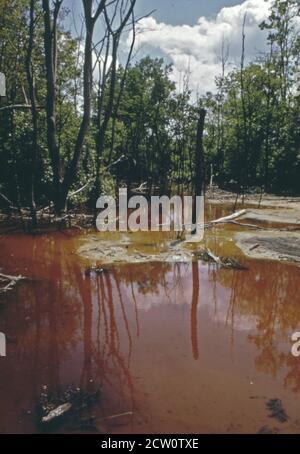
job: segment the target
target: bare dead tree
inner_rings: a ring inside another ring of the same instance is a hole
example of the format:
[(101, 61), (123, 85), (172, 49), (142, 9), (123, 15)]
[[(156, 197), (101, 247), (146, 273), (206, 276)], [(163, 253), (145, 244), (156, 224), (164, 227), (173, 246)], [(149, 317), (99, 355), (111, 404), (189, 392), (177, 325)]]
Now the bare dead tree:
[(25, 63), (26, 69), (27, 81), (29, 89), (29, 96), (31, 104), (32, 130), (32, 144), (30, 156), (30, 166), (31, 170), (30, 181), (30, 200), (32, 223), (32, 228), (35, 228), (37, 223), (37, 219), (35, 195), (35, 182), (38, 148), (38, 114), (36, 94), (35, 80), (33, 58), (35, 31), (35, 14), (36, 0), (30, 0), (30, 8), (29, 37)]
[(54, 190), (54, 202), (56, 211), (60, 212), (62, 207), (61, 186), (61, 160), (57, 137), (56, 112), (56, 87), (57, 65), (57, 23), (59, 14), (63, 1), (64, 0), (55, 0), (52, 4), (54, 8), (53, 11), (50, 7), (50, 0), (43, 0), (42, 4), (44, 16), (44, 37), (45, 59), (46, 69), (47, 91), (46, 103), (47, 125), (47, 137), (48, 149), (52, 166)]
[(196, 153), (195, 160), (195, 169), (194, 190), (196, 196), (200, 196), (204, 193), (205, 183), (205, 162), (203, 140), (204, 129), (205, 123), (206, 113), (207, 113), (205, 109), (201, 108), (199, 113), (199, 117), (197, 127)]
[[(97, 97), (97, 124), (99, 129), (102, 122), (103, 109), (105, 89), (107, 81), (107, 77), (109, 72), (110, 66), (108, 61), (109, 59), (110, 44), (111, 38), (109, 30), (103, 40), (101, 47), (100, 52), (97, 53), (97, 62), (99, 71), (99, 75)], [(98, 158), (98, 154), (97, 152), (96, 172), (95, 189), (97, 198), (100, 191), (100, 158)], [(102, 50), (105, 45), (105, 55), (103, 60), (101, 56)], [(97, 138), (99, 141), (99, 133)]]
[(198, 220), (197, 219), (197, 197), (203, 195), (205, 190), (205, 161), (203, 140), (204, 128), (205, 124), (205, 120), (207, 112), (204, 108), (200, 108), (199, 117), (197, 125), (197, 136), (196, 140), (195, 161), (195, 168), (193, 185), (194, 191), (194, 200), (193, 219), (193, 223), (196, 224)]
[(84, 14), (85, 18), (86, 32), (85, 42), (84, 61), (83, 92), (84, 101), (83, 110), (83, 116), (76, 142), (74, 153), (70, 163), (67, 169), (63, 183), (63, 202), (66, 203), (68, 193), (74, 180), (79, 160), (83, 147), (86, 135), (87, 134), (91, 119), (91, 100), (93, 80), (93, 63), (92, 59), (93, 43), (93, 37), (95, 25), (101, 13), (104, 12), (107, 5), (107, 0), (101, 0), (96, 9), (96, 10), (93, 16), (93, 0), (83, 0)]
[(244, 173), (242, 177), (242, 181), (240, 183), (243, 187), (243, 198), (244, 194), (245, 185), (247, 185), (248, 175), (248, 162), (249, 154), (248, 131), (248, 124), (246, 102), (246, 92), (244, 76), (245, 60), (245, 47), (246, 37), (245, 30), (247, 15), (245, 12), (243, 23), (242, 34), (242, 47), (241, 66), (240, 73), (241, 95), (242, 107), (243, 123), (243, 127), (244, 155), (245, 160), (244, 163)]
[(218, 88), (217, 99), (218, 103), (217, 114), (217, 143), (218, 165), (218, 169), (220, 173), (220, 181), (223, 182), (224, 160), (225, 159), (224, 152), (224, 97), (224, 89), (226, 70), (226, 66), (228, 62), (229, 56), (229, 45), (223, 37), (222, 41), (221, 52), (221, 75), (219, 79)]
[(54, 203), (56, 212), (59, 213), (65, 209), (69, 191), (74, 181), (79, 161), (90, 124), (91, 118), (91, 102), (93, 75), (93, 60), (92, 56), (93, 48), (93, 38), (95, 25), (100, 16), (104, 11), (107, 5), (114, 3), (114, 1), (104, 0), (100, 0), (95, 7), (93, 0), (82, 0), (84, 12), (85, 32), (85, 40), (83, 78), (83, 114), (74, 149), (73, 155), (66, 169), (64, 176), (62, 174), (60, 150), (57, 138), (56, 111), (56, 85), (57, 63), (57, 35), (58, 19), (63, 0), (53, 0), (50, 7), (50, 0), (43, 0), (44, 24), (45, 31), (44, 38), (46, 68), (47, 80), (47, 100), (46, 104), (47, 118), (47, 137), (49, 153), (51, 159), (53, 174), (54, 192), (55, 190)]
[[(105, 140), (105, 136), (109, 122), (112, 117), (114, 106), (117, 71), (117, 60), (120, 41), (121, 36), (131, 17), (137, 0), (131, 0), (124, 3), (123, 1), (117, 0), (111, 16), (109, 14), (107, 8), (104, 8), (105, 21), (108, 33), (107, 38), (107, 49), (110, 49), (110, 42), (111, 44), (111, 63), (109, 73), (108, 99), (104, 109), (103, 101), (106, 91), (105, 83), (102, 89), (100, 96), (100, 103), (98, 100), (98, 122), (97, 145), (96, 177), (95, 186), (96, 197), (98, 197), (101, 191), (100, 172), (101, 161), (103, 154)], [(106, 81), (106, 76), (103, 71), (103, 76)], [(114, 25), (117, 20), (118, 22), (117, 26)]]
[[(79, 33), (76, 26), (76, 21), (74, 15), (74, 11), (72, 11), (73, 17), (73, 21), (78, 42), (77, 46), (76, 65), (76, 70), (78, 70), (81, 62), (81, 55), (82, 57), (81, 48), (81, 43), (83, 42), (84, 30), (84, 21), (81, 17), (81, 22), (80, 29)], [(76, 114), (78, 113), (78, 95), (80, 91), (80, 81), (76, 74), (76, 76), (74, 82), (74, 106)]]
[(111, 143), (109, 160), (109, 164), (111, 164), (114, 149), (115, 141), (116, 127), (116, 123), (120, 102), (123, 96), (128, 69), (131, 62), (133, 52), (136, 40), (136, 23), (134, 9), (132, 12), (132, 19), (131, 23), (132, 27), (132, 36), (131, 43), (126, 63), (124, 69), (123, 76), (121, 80), (119, 93), (116, 101), (113, 114), (112, 135)]
[(238, 198), (242, 191), (244, 201), (245, 190), (245, 186), (247, 182), (248, 174), (248, 125), (246, 104), (245, 83), (244, 77), (245, 59), (245, 47), (246, 37), (245, 30), (247, 15), (247, 13), (245, 13), (243, 21), (242, 30), (242, 48), (240, 68), (240, 89), (242, 108), (242, 120), (243, 124), (242, 129), (242, 145), (244, 149), (242, 154), (244, 158), (240, 168), (238, 185), (234, 210), (236, 209)]

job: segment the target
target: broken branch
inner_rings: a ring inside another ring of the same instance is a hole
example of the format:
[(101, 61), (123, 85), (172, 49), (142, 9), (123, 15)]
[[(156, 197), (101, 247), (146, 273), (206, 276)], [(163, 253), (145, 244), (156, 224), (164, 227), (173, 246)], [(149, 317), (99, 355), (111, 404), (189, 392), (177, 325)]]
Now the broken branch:
[(0, 273), (0, 283), (4, 284), (4, 286), (0, 288), (0, 294), (6, 293), (7, 292), (11, 290), (16, 286), (19, 281), (27, 279), (25, 277), (21, 276), (13, 276), (7, 275)]

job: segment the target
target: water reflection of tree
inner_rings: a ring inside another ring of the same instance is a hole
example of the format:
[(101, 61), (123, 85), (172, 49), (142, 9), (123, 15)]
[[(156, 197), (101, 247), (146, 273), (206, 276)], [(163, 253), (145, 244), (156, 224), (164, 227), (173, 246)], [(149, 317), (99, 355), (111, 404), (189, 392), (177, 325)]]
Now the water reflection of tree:
[[(256, 347), (259, 352), (255, 361), (257, 369), (276, 377), (279, 370), (288, 369), (285, 380), (285, 386), (293, 386), (294, 390), (300, 391), (300, 361), (292, 357), (290, 350), (291, 345), (290, 340), (291, 334), (300, 328), (300, 309), (298, 293), (299, 279), (299, 271), (297, 267), (279, 263), (259, 262), (251, 262), (249, 271), (245, 272), (220, 270), (217, 279), (222, 285), (231, 289), (228, 312), (232, 327), (234, 330), (234, 314), (238, 314), (255, 320), (255, 331), (249, 335), (249, 339)], [(284, 352), (280, 350), (282, 347)]]
[(197, 261), (192, 264), (192, 281), (193, 291), (192, 295), (191, 314), (191, 336), (193, 355), (194, 359), (197, 360), (199, 359), (198, 333), (198, 314), (199, 292), (199, 265)]
[[(93, 352), (96, 368), (96, 375), (101, 377), (102, 382), (109, 386), (112, 391), (125, 399), (128, 389), (132, 408), (135, 406), (134, 399), (134, 390), (133, 383), (130, 372), (130, 362), (132, 351), (132, 338), (131, 329), (123, 299), (118, 278), (113, 271), (109, 274), (107, 273), (94, 276), (91, 281), (94, 298), (98, 306), (96, 333), (96, 340)], [(125, 346), (125, 339), (127, 342), (127, 349)]]
[[(222, 305), (228, 304), (226, 321), (231, 327), (231, 341), (233, 346), (235, 327), (238, 316), (244, 316), (248, 320), (255, 320), (256, 326), (249, 338), (257, 349), (256, 365), (258, 369), (276, 376), (279, 370), (286, 370), (285, 384), (300, 392), (300, 362), (291, 356), (289, 349), (280, 352), (281, 345), (289, 344), (290, 334), (300, 328), (300, 306), (296, 300), (298, 291), (299, 269), (285, 265), (253, 262), (248, 272), (233, 271), (196, 263), (179, 264), (157, 263), (114, 267), (108, 272), (86, 275), (83, 266), (74, 259), (64, 242), (50, 237), (26, 240), (26, 265), (30, 267), (30, 273), (36, 280), (20, 286), (14, 294), (14, 302), (5, 317), (5, 325), (2, 329), (18, 338), (18, 343), (12, 347), (13, 357), (3, 378), (9, 383), (9, 376), (22, 375), (15, 382), (15, 400), (24, 401), (24, 395), (30, 395), (36, 398), (42, 384), (47, 383), (58, 390), (71, 374), (66, 372), (66, 365), (70, 360), (81, 366), (77, 360), (82, 360), (81, 375), (73, 380), (88, 388), (92, 380), (102, 384), (115, 401), (122, 405), (135, 407), (135, 393), (131, 371), (131, 361), (134, 344), (140, 335), (139, 308), (147, 295), (152, 303), (167, 301), (190, 305), (191, 348), (195, 359), (199, 358), (198, 334), (199, 330), (199, 302), (202, 295), (200, 291), (201, 283), (208, 294), (204, 298), (213, 302), (213, 313), (216, 318)], [(204, 282), (199, 270), (201, 266), (205, 267)], [(16, 255), (21, 246), (14, 245)], [(222, 295), (217, 295), (221, 287)], [(76, 371), (73, 363), (72, 370)]]
[[(70, 299), (70, 293), (75, 294), (71, 289), (76, 287), (76, 277), (69, 259), (69, 255), (64, 249), (62, 244), (44, 236), (30, 237), (21, 235), (8, 239), (7, 247), (10, 252), (9, 257), (14, 257), (6, 262), (6, 267), (13, 267), (17, 266), (20, 273), (32, 277), (32, 281), (26, 282), (17, 288), (7, 299), (5, 305), (10, 309), (5, 312), (4, 321), (5, 325), (4, 329), (11, 341), (8, 348), (8, 357), (1, 377), (2, 387), (1, 393), (3, 406), (9, 414), (9, 408), (14, 405), (23, 409), (31, 409), (36, 402), (43, 384), (48, 384), (53, 391), (59, 391), (61, 386), (61, 366), (72, 357), (73, 347), (79, 340), (78, 331), (81, 313), (81, 301), (75, 297)], [(15, 415), (13, 409), (10, 414)]]

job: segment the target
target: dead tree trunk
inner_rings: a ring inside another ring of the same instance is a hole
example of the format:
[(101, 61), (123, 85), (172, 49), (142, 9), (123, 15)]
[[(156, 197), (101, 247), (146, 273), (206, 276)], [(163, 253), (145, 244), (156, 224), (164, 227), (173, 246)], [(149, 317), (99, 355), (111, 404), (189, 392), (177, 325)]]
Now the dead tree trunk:
[(32, 229), (36, 228), (37, 223), (37, 219), (35, 195), (35, 183), (38, 148), (38, 117), (37, 102), (35, 88), (35, 80), (33, 63), (32, 58), (34, 45), (35, 17), (35, 12), (36, 0), (30, 0), (30, 14), (29, 35), (29, 39), (26, 60), (26, 73), (29, 90), (29, 94), (31, 105), (32, 129), (32, 143), (30, 159), (31, 174), (30, 177), (30, 200), (32, 223)]
[(64, 206), (66, 203), (68, 193), (74, 181), (79, 161), (90, 124), (91, 118), (91, 102), (93, 78), (93, 63), (92, 59), (93, 41), (94, 28), (97, 20), (102, 12), (104, 12), (106, 0), (101, 0), (94, 15), (93, 14), (93, 0), (83, 0), (84, 11), (86, 30), (84, 60), (84, 76), (83, 84), (84, 98), (83, 117), (76, 141), (74, 153), (70, 163), (67, 169), (63, 183), (63, 188), (62, 195)]
[[(193, 217), (193, 222), (194, 226), (198, 221), (197, 216), (197, 197), (204, 195), (205, 187), (205, 162), (204, 151), (203, 138), (205, 122), (206, 114), (206, 110), (202, 108), (200, 110), (198, 122), (197, 127), (196, 152), (195, 159), (195, 169), (193, 185), (194, 190)], [(194, 233), (198, 230), (196, 229)]]
[[(128, 23), (130, 18), (133, 14), (133, 11), (137, 0), (130, 0), (127, 12), (124, 14), (122, 2), (117, 1), (112, 18), (109, 18), (106, 9), (104, 10), (105, 14), (105, 19), (108, 32), (107, 38), (108, 42), (107, 44), (109, 49), (109, 41), (112, 37), (112, 62), (110, 68), (110, 80), (108, 96), (108, 100), (104, 110), (103, 107), (103, 100), (105, 93), (105, 82), (102, 86), (101, 95), (101, 100), (98, 104), (98, 109), (101, 105), (101, 111), (98, 110), (98, 118), (97, 151), (96, 173), (95, 190), (97, 199), (101, 192), (100, 169), (101, 161), (103, 154), (105, 142), (105, 137), (109, 122), (112, 118), (115, 105), (115, 95), (117, 72), (117, 61), (119, 44), (124, 29)], [(119, 9), (121, 18), (116, 30), (113, 28), (116, 17)], [(103, 77), (106, 81), (106, 74), (103, 73)], [(102, 108), (104, 111), (102, 114)]]
[(44, 36), (45, 58), (46, 69), (47, 91), (46, 103), (47, 123), (47, 137), (48, 149), (51, 161), (53, 174), (54, 196), (54, 203), (56, 212), (60, 213), (62, 208), (61, 199), (61, 165), (60, 152), (57, 137), (56, 112), (56, 95), (57, 49), (57, 22), (59, 13), (63, 0), (59, 0), (55, 1), (53, 15), (51, 12), (49, 0), (43, 0), (42, 4), (44, 16)]
[(204, 154), (203, 137), (205, 121), (206, 113), (206, 109), (201, 109), (200, 111), (197, 128), (196, 154), (195, 159), (195, 167), (194, 186), (194, 190), (195, 196), (199, 196), (203, 195), (205, 187), (205, 161)]
[(63, 0), (57, 0), (53, 1), (54, 9), (52, 13), (49, 0), (43, 0), (44, 24), (45, 29), (44, 38), (46, 67), (47, 89), (47, 100), (46, 104), (47, 118), (47, 137), (49, 153), (52, 165), (54, 189), (54, 203), (56, 212), (59, 213), (66, 208), (66, 203), (69, 191), (74, 181), (80, 157), (88, 130), (90, 125), (91, 115), (91, 102), (93, 71), (92, 57), (93, 41), (93, 36), (95, 25), (100, 15), (104, 10), (107, 0), (100, 0), (97, 7), (93, 8), (93, 0), (82, 0), (83, 4), (86, 30), (84, 60), (83, 93), (84, 101), (82, 121), (78, 133), (74, 151), (72, 158), (66, 170), (64, 177), (62, 182), (61, 160), (59, 147), (57, 137), (56, 114), (56, 81), (57, 59), (57, 25), (59, 13)]
[(131, 60), (136, 40), (136, 28), (134, 12), (132, 12), (132, 40), (124, 69), (124, 73), (120, 84), (120, 88), (115, 107), (115, 110), (113, 115), (112, 134), (109, 161), (109, 166), (112, 162), (112, 160), (114, 149), (115, 144), (116, 126), (118, 111), (123, 94), (125, 86), (126, 78), (129, 67)]
[(244, 16), (242, 30), (242, 50), (240, 70), (240, 84), (242, 111), (242, 119), (243, 123), (242, 132), (242, 145), (244, 149), (242, 154), (243, 158), (243, 162), (241, 164), (238, 184), (238, 188), (234, 207), (234, 211), (236, 208), (239, 196), (242, 191), (243, 201), (244, 204), (245, 192), (245, 187), (248, 186), (248, 169), (249, 149), (248, 126), (248, 122), (246, 106), (245, 83), (244, 75), (245, 67), (245, 48), (246, 38), (245, 29), (247, 16), (247, 12)]

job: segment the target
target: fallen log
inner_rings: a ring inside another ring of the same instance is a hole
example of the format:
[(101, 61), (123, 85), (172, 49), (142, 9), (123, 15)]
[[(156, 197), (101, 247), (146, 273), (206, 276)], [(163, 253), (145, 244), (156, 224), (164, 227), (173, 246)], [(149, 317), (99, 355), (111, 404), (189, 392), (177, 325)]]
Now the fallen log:
[(77, 426), (82, 427), (83, 423), (87, 425), (93, 422), (94, 418), (90, 413), (91, 408), (98, 400), (100, 393), (100, 389), (93, 392), (88, 392), (80, 388), (69, 387), (65, 392), (54, 395), (49, 392), (48, 386), (43, 386), (39, 401), (36, 408), (37, 414), (37, 423), (44, 429), (69, 422), (73, 422)]
[(240, 226), (247, 228), (250, 228), (262, 230), (270, 230), (270, 229), (265, 227), (259, 226), (255, 224), (244, 223), (238, 222), (234, 220), (231, 220), (227, 222), (229, 223)]
[(217, 264), (220, 264), (221, 266), (222, 263), (220, 258), (214, 254), (208, 249), (207, 251), (208, 255), (212, 260), (214, 262)]
[(235, 220), (236, 219), (246, 214), (247, 210), (244, 209), (234, 213), (231, 215), (224, 217), (212, 221), (211, 220), (209, 224), (215, 224), (224, 223)]
[(41, 422), (44, 424), (48, 424), (59, 418), (63, 417), (64, 416), (71, 410), (72, 406), (72, 404), (70, 403), (66, 403), (59, 406), (53, 410), (49, 412), (46, 416), (42, 417), (42, 418)]

